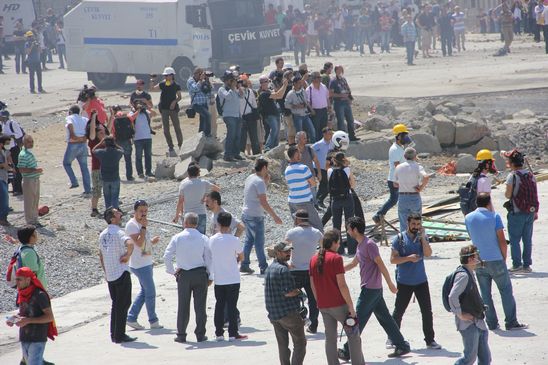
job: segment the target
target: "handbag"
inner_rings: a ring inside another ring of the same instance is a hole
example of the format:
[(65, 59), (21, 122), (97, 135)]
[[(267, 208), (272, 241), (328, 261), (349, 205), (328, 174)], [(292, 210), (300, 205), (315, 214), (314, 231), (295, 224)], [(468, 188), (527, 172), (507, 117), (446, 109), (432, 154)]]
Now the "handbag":
[(248, 89), (248, 93), (246, 99), (245, 97), (246, 105), (244, 108), (244, 113), (245, 113), (248, 105), (251, 109), (251, 113), (245, 114), (243, 114), (242, 119), (248, 122), (251, 122), (256, 121), (260, 119), (260, 116), (257, 108), (254, 108), (249, 102), (249, 96), (251, 92)]
[(193, 107), (193, 102), (194, 96), (192, 96), (191, 99), (191, 105), (187, 108), (185, 109), (185, 113), (188, 118), (191, 119), (195, 118), (196, 114), (196, 112)]

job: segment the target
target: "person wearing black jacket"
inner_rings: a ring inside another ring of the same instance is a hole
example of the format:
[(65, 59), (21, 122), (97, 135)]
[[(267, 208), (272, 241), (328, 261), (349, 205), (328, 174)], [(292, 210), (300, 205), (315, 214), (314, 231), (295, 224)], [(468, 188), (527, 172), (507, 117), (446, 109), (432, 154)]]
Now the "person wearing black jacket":
[(448, 13), (446, 7), (442, 6), (441, 11), (440, 17), (438, 21), (439, 23), (440, 31), (441, 45), (443, 56), (452, 56), (453, 32), (453, 25), (454, 21), (451, 13)]

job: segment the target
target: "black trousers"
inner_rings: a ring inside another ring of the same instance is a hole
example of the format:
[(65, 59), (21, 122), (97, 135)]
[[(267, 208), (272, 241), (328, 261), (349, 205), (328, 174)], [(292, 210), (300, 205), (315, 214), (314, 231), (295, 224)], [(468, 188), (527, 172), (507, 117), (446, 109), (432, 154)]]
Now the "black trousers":
[(429, 344), (434, 341), (435, 334), (433, 327), (433, 316), (428, 281), (417, 285), (406, 285), (398, 282), (397, 284), (398, 292), (396, 296), (395, 307), (392, 315), (399, 328), (401, 328), (401, 324), (402, 318), (408, 306), (412, 296), (414, 293), (421, 311), (423, 332), (426, 344)]
[(10, 153), (15, 169), (14, 178), (12, 183), (12, 187), (13, 193), (22, 193), (22, 176), (18, 168), (17, 169), (18, 162), (18, 158), (20, 151), (19, 145), (15, 145), (14, 147), (10, 149)]
[[(321, 140), (323, 138), (322, 129), (327, 126), (328, 120), (328, 113), (327, 108), (323, 108), (321, 109), (314, 109), (314, 115), (311, 116), (312, 121), (315, 129), (316, 140), (317, 141)], [(310, 141), (311, 143), (316, 142), (314, 141)]]
[(323, 203), (328, 194), (328, 186), (327, 171), (323, 169), (321, 169), (321, 181), (320, 181), (316, 197), (318, 203)]
[(108, 282), (108, 287), (112, 303), (111, 311), (110, 332), (112, 341), (120, 341), (126, 334), (125, 330), (128, 311), (131, 304), (131, 296), (132, 284), (129, 271), (125, 271), (118, 279)]
[(196, 328), (194, 332), (198, 340), (202, 339), (205, 335), (206, 331), (206, 324), (207, 318), (206, 307), (208, 283), (208, 275), (205, 267), (200, 267), (190, 270), (181, 270), (177, 276), (178, 301), (177, 324), (177, 336), (182, 337), (186, 339), (186, 330), (189, 322), (190, 312), (190, 301), (192, 296), (194, 300), (194, 307), (196, 319)]
[(214, 316), (215, 332), (216, 336), (224, 336), (224, 317), (225, 307), (227, 308), (228, 314), (228, 320), (229, 324), (228, 328), (229, 336), (234, 337), (238, 335), (238, 317), (237, 302), (239, 297), (240, 285), (238, 282), (237, 284), (221, 285), (215, 285), (214, 289), (216, 301)]
[(543, 28), (543, 35), (545, 43), (545, 50), (548, 55), (548, 25), (544, 25)]
[(449, 34), (442, 34), (441, 37), (441, 44), (442, 52), (443, 56), (449, 55), (450, 57), (452, 54), (452, 49), (453, 37), (452, 33), (447, 33)]
[(307, 296), (309, 312), (309, 318), (311, 322), (310, 328), (317, 329), (318, 325), (318, 321), (319, 311), (315, 297), (311, 288), (309, 272), (308, 270), (296, 270), (291, 272), (294, 279), (296, 288), (305, 290)]
[(38, 91), (42, 91), (43, 90), (42, 85), (42, 69), (39, 64), (33, 63), (29, 63), (27, 66), (29, 70), (28, 72), (29, 74), (29, 81), (30, 91), (35, 91), (35, 74), (37, 81)]
[(249, 136), (252, 152), (255, 156), (256, 155), (261, 153), (259, 141), (258, 136), (258, 125), (257, 123), (261, 121), (254, 120), (248, 121), (250, 120), (241, 119), (243, 120), (242, 127), (242, 131), (240, 141), (240, 151), (245, 152), (247, 141), (247, 136)]

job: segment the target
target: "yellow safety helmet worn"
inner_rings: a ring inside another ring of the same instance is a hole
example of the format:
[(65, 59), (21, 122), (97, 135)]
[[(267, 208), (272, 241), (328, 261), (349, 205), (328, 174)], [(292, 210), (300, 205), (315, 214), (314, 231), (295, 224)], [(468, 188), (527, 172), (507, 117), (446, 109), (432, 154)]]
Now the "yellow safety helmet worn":
[(396, 135), (400, 134), (401, 133), (409, 133), (409, 132), (407, 128), (404, 124), (398, 124), (393, 127), (393, 134)]
[(34, 33), (32, 31), (28, 31), (25, 33), (25, 37), (30, 37), (34, 36)]
[(487, 149), (482, 149), (477, 153), (476, 158), (477, 161), (489, 160), (493, 160), (494, 159), (493, 155), (491, 151)]

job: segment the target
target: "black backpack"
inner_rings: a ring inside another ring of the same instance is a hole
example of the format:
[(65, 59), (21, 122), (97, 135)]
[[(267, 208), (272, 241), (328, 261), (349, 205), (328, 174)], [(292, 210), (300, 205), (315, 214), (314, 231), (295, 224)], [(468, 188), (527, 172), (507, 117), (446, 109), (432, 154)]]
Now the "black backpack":
[(478, 181), (480, 176), (472, 176), (469, 181), (465, 184), (463, 184), (459, 187), (458, 192), (460, 199), (460, 207), (462, 212), (465, 216), (469, 213), (477, 209), (476, 201), (477, 195), (477, 189)]
[(473, 279), (468, 271), (463, 266), (459, 266), (456, 270), (446, 277), (442, 289), (442, 301), (445, 309), (449, 312), (451, 312), (451, 308), (449, 302), (449, 295), (452, 289), (454, 282), (455, 277), (457, 273), (462, 272), (467, 272), (469, 280), (466, 288), (459, 298), (459, 300), (462, 300), (463, 295), (471, 290), (473, 283)]
[(343, 199), (348, 197), (350, 192), (350, 185), (349, 178), (343, 168), (333, 168), (331, 175), (330, 175), (328, 183), (329, 187), (329, 191), (331, 198)]
[(118, 118), (116, 118), (114, 120), (115, 139), (118, 141), (127, 141), (133, 138), (134, 134), (134, 130), (133, 125), (130, 119), (126, 116)]
[(216, 109), (219, 116), (222, 116), (223, 114), (224, 106), (226, 99), (223, 99), (221, 103), (220, 97), (218, 92), (215, 98)]

